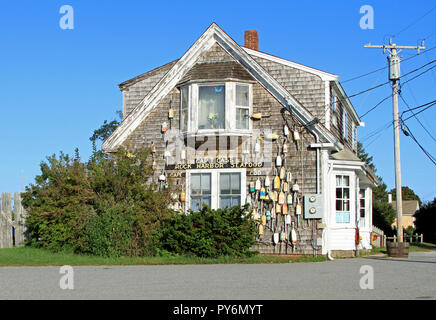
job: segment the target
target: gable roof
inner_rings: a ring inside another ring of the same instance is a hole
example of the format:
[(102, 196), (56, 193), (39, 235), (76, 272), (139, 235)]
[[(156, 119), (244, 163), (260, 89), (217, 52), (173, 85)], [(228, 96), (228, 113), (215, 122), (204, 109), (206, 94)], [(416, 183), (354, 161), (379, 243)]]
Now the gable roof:
[(211, 48), (213, 44), (217, 43), (230, 55), (245, 68), (248, 73), (255, 79), (280, 103), (287, 109), (295, 115), (298, 120), (320, 139), (320, 142), (329, 142), (334, 144), (341, 149), (342, 144), (334, 138), (333, 134), (324, 127), (314, 121), (313, 115), (309, 112), (281, 85), (267, 72), (241, 47), (232, 39), (216, 24), (212, 23), (208, 28), (180, 59), (178, 59), (170, 69), (156, 85), (150, 91), (124, 120), (120, 125), (103, 143), (102, 148), (105, 152), (114, 152), (142, 122), (159, 102), (164, 97), (173, 89), (182, 78), (186, 71), (193, 67), (200, 55)]
[[(418, 200), (404, 200), (403, 202), (402, 200), (403, 214), (404, 215), (412, 215), (417, 211), (419, 210), (419, 204)], [(396, 201), (392, 201), (391, 204), (394, 209), (396, 208)]]

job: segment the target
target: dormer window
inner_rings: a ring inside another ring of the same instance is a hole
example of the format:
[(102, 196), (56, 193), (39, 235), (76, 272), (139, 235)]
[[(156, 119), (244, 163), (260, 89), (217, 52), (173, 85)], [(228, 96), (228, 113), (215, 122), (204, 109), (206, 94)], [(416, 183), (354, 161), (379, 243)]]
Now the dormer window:
[(185, 133), (206, 134), (247, 133), (251, 130), (250, 115), (252, 107), (252, 92), (251, 84), (226, 81), (222, 83), (191, 83), (181, 87), (180, 120), (180, 130)]

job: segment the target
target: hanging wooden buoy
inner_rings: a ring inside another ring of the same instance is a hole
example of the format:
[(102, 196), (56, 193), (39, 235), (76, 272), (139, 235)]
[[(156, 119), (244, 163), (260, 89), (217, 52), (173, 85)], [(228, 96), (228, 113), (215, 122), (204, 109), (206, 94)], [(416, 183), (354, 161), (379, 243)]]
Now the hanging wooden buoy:
[(294, 246), (296, 245), (297, 241), (297, 235), (295, 230), (292, 226), (291, 235), (290, 233), (291, 239), (291, 241)]
[(260, 153), (260, 145), (259, 141), (256, 141), (254, 151), (256, 154)]
[(297, 215), (301, 215), (302, 210), (302, 206), (301, 203), (297, 203), (296, 208), (295, 214)]
[(291, 216), (290, 215), (286, 215), (285, 218), (285, 224), (290, 225), (291, 223)]
[(280, 190), (281, 185), (279, 176), (275, 176), (274, 181), (274, 189)]
[(287, 197), (287, 201), (286, 201), (288, 205), (291, 205), (293, 203), (293, 199), (291, 194), (288, 194)]
[(281, 191), (278, 198), (278, 203), (281, 204), (281, 205), (285, 203), (285, 193), (284, 195), (283, 191)]
[(270, 221), (271, 220), (271, 216), (270, 211), (266, 211), (266, 215), (265, 213), (266, 217), (266, 221)]
[(276, 134), (275, 134), (269, 133), (271, 134), (267, 134), (265, 138), (269, 140), (273, 140), (271, 141), (277, 140), (279, 136)]
[(163, 174), (161, 174), (158, 178), (159, 181), (165, 181), (166, 180), (166, 176)]
[(185, 160), (186, 158), (186, 151), (187, 150), (183, 149), (181, 151), (180, 158), (181, 156), (181, 160)]
[(277, 167), (281, 167), (282, 165), (282, 160), (280, 155), (279, 154), (276, 158), (276, 165)]
[(299, 192), (300, 190), (298, 183), (296, 182), (292, 187), (292, 191), (295, 192)]
[(181, 202), (185, 202), (186, 200), (186, 196), (184, 192), (181, 192), (180, 195), (180, 200)]
[(289, 170), (286, 175), (286, 180), (289, 184), (292, 180), (292, 174)]
[(156, 148), (154, 142), (152, 142), (151, 148), (151, 152), (152, 154), (156, 153)]
[(261, 218), (261, 221), (262, 225), (266, 225), (266, 216), (264, 213)]
[(300, 140), (300, 136), (298, 131), (294, 128), (293, 133), (293, 137), (294, 141), (296, 141)]
[(286, 203), (284, 203), (282, 207), (282, 212), (284, 215), (288, 215), (288, 207)]
[(275, 243), (276, 245), (279, 241), (279, 233), (274, 233), (273, 238), (274, 245)]
[(288, 186), (288, 182), (285, 181), (283, 184), (283, 190), (284, 192), (288, 192), (289, 187)]
[(278, 203), (276, 203), (275, 210), (276, 213), (281, 213), (281, 205)]
[(288, 144), (287, 146), (286, 141), (283, 146), (283, 152), (284, 154), (288, 153)]
[(270, 180), (268, 176), (265, 178), (265, 179), (264, 183), (265, 187), (269, 187), (270, 185)]
[(250, 193), (255, 192), (255, 182), (251, 181), (249, 187), (249, 191), (252, 192)]
[(265, 200), (266, 196), (266, 192), (265, 188), (262, 187), (260, 190), (260, 198), (261, 200)]
[(283, 128), (284, 135), (287, 136), (289, 135), (289, 129), (287, 125), (285, 124)]
[(167, 131), (168, 127), (167, 122), (163, 122), (161, 126), (161, 130), (163, 134), (164, 133)]
[(257, 179), (255, 185), (255, 189), (256, 191), (260, 191), (261, 187), (261, 184), (260, 179)]
[(253, 113), (251, 116), (251, 118), (255, 120), (259, 120), (262, 119), (262, 113)]
[(168, 112), (168, 117), (169, 119), (173, 119), (174, 117), (174, 110), (171, 106)]
[(263, 235), (264, 234), (264, 230), (263, 225), (259, 225), (259, 235)]

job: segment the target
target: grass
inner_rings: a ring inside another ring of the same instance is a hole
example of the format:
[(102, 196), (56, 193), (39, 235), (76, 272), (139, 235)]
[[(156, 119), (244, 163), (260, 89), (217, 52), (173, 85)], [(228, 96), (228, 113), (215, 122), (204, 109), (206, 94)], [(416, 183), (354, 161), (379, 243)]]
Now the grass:
[(86, 255), (82, 255), (65, 252), (60, 252), (56, 253), (43, 249), (24, 247), (26, 248), (20, 248), (0, 249), (0, 266), (53, 266), (72, 265), (70, 266), (89, 265), (97, 266), (104, 265), (177, 265), (200, 264), (260, 264), (283, 263), (306, 262), (313, 262), (326, 261), (326, 256), (299, 256), (293, 257), (289, 256), (265, 255), (257, 255), (252, 257), (242, 258), (230, 257), (208, 258), (203, 258), (177, 255), (173, 255), (150, 257), (102, 257)]

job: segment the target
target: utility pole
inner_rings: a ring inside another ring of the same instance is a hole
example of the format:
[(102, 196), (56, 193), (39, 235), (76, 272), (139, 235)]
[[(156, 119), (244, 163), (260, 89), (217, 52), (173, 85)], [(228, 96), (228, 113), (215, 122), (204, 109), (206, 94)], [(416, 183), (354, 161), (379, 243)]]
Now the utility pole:
[(398, 94), (399, 88), (398, 84), (400, 79), (400, 64), (401, 60), (398, 54), (403, 49), (410, 49), (417, 50), (419, 55), (421, 49), (425, 49), (424, 45), (424, 41), (422, 41), (421, 46), (397, 46), (390, 38), (389, 45), (373, 45), (369, 44), (364, 46), (366, 48), (382, 48), (384, 53), (387, 49), (391, 54), (388, 58), (389, 68), (389, 78), (392, 82), (393, 108), (393, 119), (394, 141), (394, 146), (395, 150), (394, 154), (395, 164), (396, 199), (397, 223), (397, 242), (399, 243), (403, 242), (402, 221), (402, 190), (401, 175), (400, 152), (399, 114), (398, 103)]

